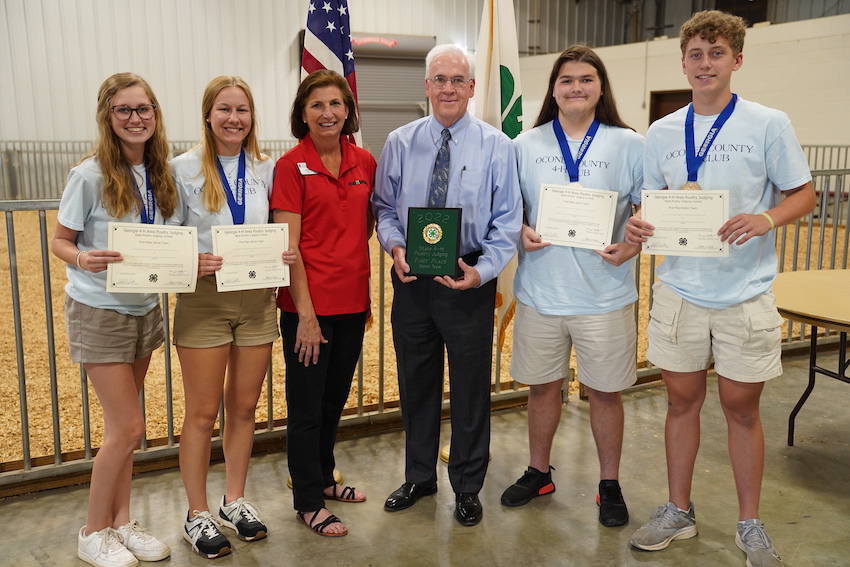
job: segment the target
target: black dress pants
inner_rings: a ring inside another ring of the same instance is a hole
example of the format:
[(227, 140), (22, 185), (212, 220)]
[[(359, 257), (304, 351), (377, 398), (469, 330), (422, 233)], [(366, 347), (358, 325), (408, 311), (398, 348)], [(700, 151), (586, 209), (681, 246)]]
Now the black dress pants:
[(406, 437), (405, 481), (416, 483), (429, 483), (436, 480), (436, 466), (439, 450), (440, 420), (444, 381), (444, 349), (448, 353), (451, 415), (451, 444), (448, 468), (448, 474), (454, 492), (478, 493), (482, 487), (489, 459), (490, 421), (490, 388), (496, 281), (491, 281), (476, 289), (453, 290), (426, 277), (409, 283), (401, 283), (392, 269), (394, 293), (392, 312), (392, 324), (399, 374), (400, 401)]
[(334, 484), (333, 472), (335, 464), (333, 452), (340, 416), (349, 394), (353, 374), (361, 352), (367, 312), (352, 314), (317, 317), (323, 336), (329, 342), (320, 345), (319, 362), (305, 367), (294, 350), (299, 316), (295, 313), (281, 312), (281, 330), (286, 368), (287, 430), (287, 457), (293, 488), (294, 508), (302, 513), (324, 508), (323, 488)]

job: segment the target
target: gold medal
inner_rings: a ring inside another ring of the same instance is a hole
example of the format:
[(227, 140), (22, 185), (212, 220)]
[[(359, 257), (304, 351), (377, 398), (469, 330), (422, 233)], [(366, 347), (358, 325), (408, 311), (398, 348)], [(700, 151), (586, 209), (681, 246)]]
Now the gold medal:
[(701, 188), (696, 182), (688, 181), (682, 186), (680, 190), (689, 191), (697, 191), (701, 190)]
[(424, 239), (426, 243), (433, 245), (437, 243), (442, 239), (443, 231), (439, 224), (432, 223), (425, 226), (422, 234)]

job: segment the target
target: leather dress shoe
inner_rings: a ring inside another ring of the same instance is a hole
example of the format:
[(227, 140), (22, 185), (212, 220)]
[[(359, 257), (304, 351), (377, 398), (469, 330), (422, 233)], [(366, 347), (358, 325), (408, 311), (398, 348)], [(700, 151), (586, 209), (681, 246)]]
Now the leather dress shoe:
[(481, 521), (483, 514), (483, 509), (477, 494), (471, 493), (457, 493), (456, 500), (455, 518), (461, 525), (468, 526), (472, 526), (476, 525)]
[(436, 482), (426, 484), (405, 482), (401, 487), (393, 492), (387, 499), (384, 505), (386, 511), (393, 512), (403, 510), (410, 507), (420, 498), (424, 496), (431, 495), (437, 492), (437, 486)]

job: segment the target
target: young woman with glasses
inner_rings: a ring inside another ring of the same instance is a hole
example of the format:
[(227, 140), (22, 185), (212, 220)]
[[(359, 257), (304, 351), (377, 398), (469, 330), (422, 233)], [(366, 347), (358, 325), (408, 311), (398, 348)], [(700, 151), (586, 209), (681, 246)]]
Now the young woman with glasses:
[(142, 78), (129, 72), (110, 76), (99, 88), (96, 117), (99, 135), (92, 153), (71, 169), (61, 201), (51, 247), (54, 254), (67, 263), (66, 320), (71, 360), (82, 364), (103, 408), (104, 438), (93, 465), (86, 524), (78, 534), (78, 557), (91, 565), (115, 567), (137, 566), (138, 560), (155, 561), (169, 557), (170, 549), (130, 517), (130, 488), (134, 451), (145, 434), (145, 424), (138, 397), (153, 353), (165, 340), (157, 293), (109, 293), (106, 289), (106, 269), (110, 263), (123, 261), (120, 251), (108, 250), (107, 222), (160, 224), (175, 211), (176, 191), (167, 160), (168, 150), (161, 110), (149, 85)]

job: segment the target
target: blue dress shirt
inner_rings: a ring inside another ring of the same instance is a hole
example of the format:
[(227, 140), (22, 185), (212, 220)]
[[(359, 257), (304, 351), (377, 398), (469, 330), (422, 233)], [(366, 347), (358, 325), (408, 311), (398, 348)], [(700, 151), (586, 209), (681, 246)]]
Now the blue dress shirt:
[[(449, 181), (446, 207), (462, 208), (461, 256), (480, 249), (483, 253), (475, 267), (480, 275), (482, 285), (495, 278), (516, 253), (522, 224), (522, 201), (516, 166), (515, 148), (506, 134), (467, 113), (449, 128), (452, 136)], [(402, 126), (389, 134), (379, 161), (372, 201), (379, 242), (390, 255), (394, 246), (405, 246), (408, 207), (427, 207), (430, 182), (436, 156), (440, 146), (443, 127), (432, 115)]]

